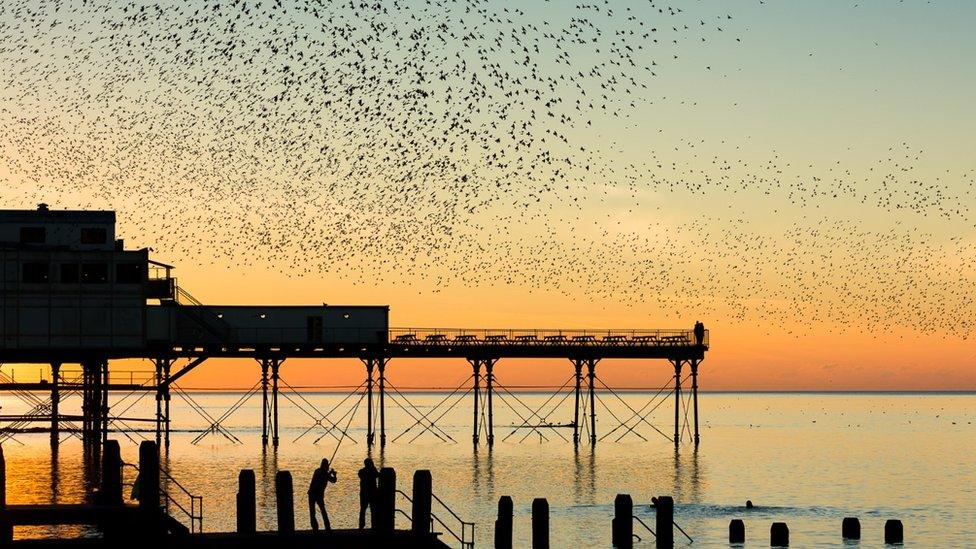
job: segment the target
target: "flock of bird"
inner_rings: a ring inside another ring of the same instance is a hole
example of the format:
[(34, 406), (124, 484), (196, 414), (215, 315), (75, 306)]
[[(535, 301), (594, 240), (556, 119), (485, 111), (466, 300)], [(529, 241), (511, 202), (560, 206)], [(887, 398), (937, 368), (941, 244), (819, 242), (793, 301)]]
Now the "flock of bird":
[[(912, 218), (972, 222), (974, 172), (948, 174), (958, 185), (920, 180), (912, 168), (924, 152), (899, 143), (867, 173), (857, 174), (842, 166), (826, 166), (811, 177), (774, 153), (762, 163), (698, 153), (704, 142), (676, 138), (672, 151), (649, 150), (640, 161), (623, 161), (592, 137), (593, 127), (613, 127), (655, 96), (655, 83), (673, 74), (687, 48), (735, 48), (746, 36), (738, 20), (724, 9), (688, 11), (681, 1), (595, 0), (575, 3), (490, 0), (227, 0), (168, 3), (62, 0), (40, 3), (17, 0), (0, 4), (0, 131), (0, 174), (6, 203), (116, 208), (126, 238), (149, 245), (171, 261), (245, 268), (257, 265), (281, 266), (287, 276), (333, 276), (378, 285), (425, 278), (439, 286), (511, 284), (560, 291), (573, 298), (627, 303), (648, 311), (703, 317), (719, 313), (746, 322), (781, 323), (788, 319), (875, 330), (905, 325), (915, 330), (969, 335), (974, 328), (974, 242), (920, 231)], [(754, 232), (737, 213), (674, 225), (648, 221), (636, 226), (614, 207), (622, 199), (638, 212), (647, 193), (696, 199), (777, 200), (798, 217), (775, 238)], [(817, 211), (842, 202), (910, 219), (895, 232), (872, 229), (869, 224), (818, 217)]]

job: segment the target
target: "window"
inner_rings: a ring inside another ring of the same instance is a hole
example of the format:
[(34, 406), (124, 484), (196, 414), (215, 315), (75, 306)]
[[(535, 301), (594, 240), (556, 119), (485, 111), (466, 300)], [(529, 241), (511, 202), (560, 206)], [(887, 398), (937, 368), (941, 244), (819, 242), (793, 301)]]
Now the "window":
[(75, 284), (79, 282), (79, 264), (61, 264), (60, 269), (60, 282), (66, 284)]
[(27, 244), (44, 244), (46, 241), (46, 229), (43, 227), (20, 227), (20, 242)]
[(49, 283), (49, 265), (45, 263), (24, 263), (22, 267), (22, 281), (25, 283)]
[(142, 265), (135, 263), (122, 263), (116, 265), (116, 282), (126, 284), (137, 284), (143, 282), (142, 271), (143, 273)]
[(90, 227), (81, 229), (81, 244), (105, 244), (107, 240), (107, 232), (105, 228), (95, 228)]
[(89, 284), (106, 283), (108, 282), (108, 268), (107, 264), (101, 263), (93, 263), (89, 264), (83, 264), (81, 267), (81, 282)]

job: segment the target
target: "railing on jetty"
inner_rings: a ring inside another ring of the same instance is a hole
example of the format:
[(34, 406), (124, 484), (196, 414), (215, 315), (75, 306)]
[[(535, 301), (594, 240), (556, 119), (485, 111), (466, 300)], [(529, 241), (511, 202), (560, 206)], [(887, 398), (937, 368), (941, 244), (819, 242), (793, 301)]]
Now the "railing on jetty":
[[(160, 468), (161, 475), (170, 483), (178, 488), (187, 499), (182, 503), (171, 495), (171, 491), (160, 487), (160, 492), (163, 498), (166, 513), (169, 515), (170, 505), (176, 507), (188, 520), (190, 524), (188, 530), (192, 533), (203, 533), (203, 497), (198, 495), (193, 494), (164, 469)], [(139, 469), (135, 464), (123, 463), (123, 467), (131, 468), (135, 471), (138, 479)], [(135, 480), (132, 482), (126, 482), (123, 484), (131, 489), (135, 485)]]
[[(611, 346), (643, 347), (648, 346), (688, 346), (696, 344), (693, 330), (667, 329), (641, 330), (636, 329), (600, 330), (526, 329), (473, 329), (451, 328), (390, 328), (389, 333), (389, 342), (398, 345), (407, 345), (430, 346), (434, 345), (455, 346), (481, 346), (485, 345), (510, 346), (558, 346), (565, 345), (598, 347)], [(706, 329), (702, 343), (708, 346), (708, 334)]]
[[(475, 537), (475, 523), (465, 521), (456, 513), (442, 500), (437, 496), (431, 492), (432, 501), (436, 501), (446, 512), (456, 520), (459, 526), (457, 532), (447, 524), (431, 510), (430, 517), (431, 532), (435, 532), (435, 522), (455, 539), (461, 545), (462, 549), (473, 549)], [(411, 497), (401, 490), (397, 489), (396, 493), (402, 496), (410, 503), (414, 503)], [(412, 516), (405, 511), (399, 508), (394, 510), (404, 516), (412, 522)]]

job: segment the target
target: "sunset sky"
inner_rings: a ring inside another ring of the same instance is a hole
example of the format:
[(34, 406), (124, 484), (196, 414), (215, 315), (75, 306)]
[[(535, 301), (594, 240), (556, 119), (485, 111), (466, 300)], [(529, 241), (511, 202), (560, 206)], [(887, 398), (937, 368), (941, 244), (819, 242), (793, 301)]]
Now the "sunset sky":
[[(403, 2), (367, 25), (361, 14), (332, 6), (313, 13), (294, 1), (278, 12), (257, 1), (243, 18), (228, 6), (207, 17), (191, 15), (210, 1), (142, 17), (113, 4), (96, 11), (77, 0), (33, 13), (0, 7), (0, 197), (5, 208), (32, 208), (42, 200), (57, 208), (115, 209), (127, 247), (152, 247), (152, 258), (177, 266), (178, 283), (206, 304), (389, 304), (393, 327), (689, 328), (699, 319), (712, 331), (701, 384), (705, 390), (976, 390), (976, 163), (974, 159), (976, 4), (967, 0), (827, 1), (704, 0), (672, 16), (664, 3), (622, 1), (605, 10), (563, 9), (555, 2), (488, 2), (484, 14), (445, 9), (431, 22), (421, 1)], [(292, 385), (357, 384), (363, 376), (358, 364), (292, 362), (283, 373)], [(192, 387), (249, 387), (258, 377), (255, 363), (210, 362), (183, 382)], [(626, 387), (658, 387), (669, 377), (666, 363), (606, 362), (599, 369), (609, 384)], [(501, 362), (496, 373), (508, 384), (560, 384), (571, 371), (568, 362)], [(389, 376), (401, 386), (454, 385), (469, 374), (465, 363), (424, 364), (424, 381), (413, 379), (421, 364), (399, 369), (394, 361)], [(490, 81), (475, 101), (460, 97)], [(407, 48), (411, 42), (431, 49), (420, 54)], [(449, 60), (457, 71), (438, 74)], [(586, 39), (553, 41), (551, 35)]]

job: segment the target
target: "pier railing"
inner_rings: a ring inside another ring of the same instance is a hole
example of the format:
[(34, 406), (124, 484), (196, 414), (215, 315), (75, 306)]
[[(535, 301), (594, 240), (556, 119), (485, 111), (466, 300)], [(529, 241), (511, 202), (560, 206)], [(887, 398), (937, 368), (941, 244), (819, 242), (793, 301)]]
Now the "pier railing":
[[(389, 342), (397, 345), (442, 346), (482, 346), (486, 345), (509, 346), (629, 346), (633, 347), (654, 346), (689, 346), (697, 344), (693, 330), (673, 329), (583, 329), (577, 330), (555, 329), (501, 329), (423, 328), (390, 328), (389, 333)], [(708, 333), (706, 329), (702, 344), (708, 346)]]

